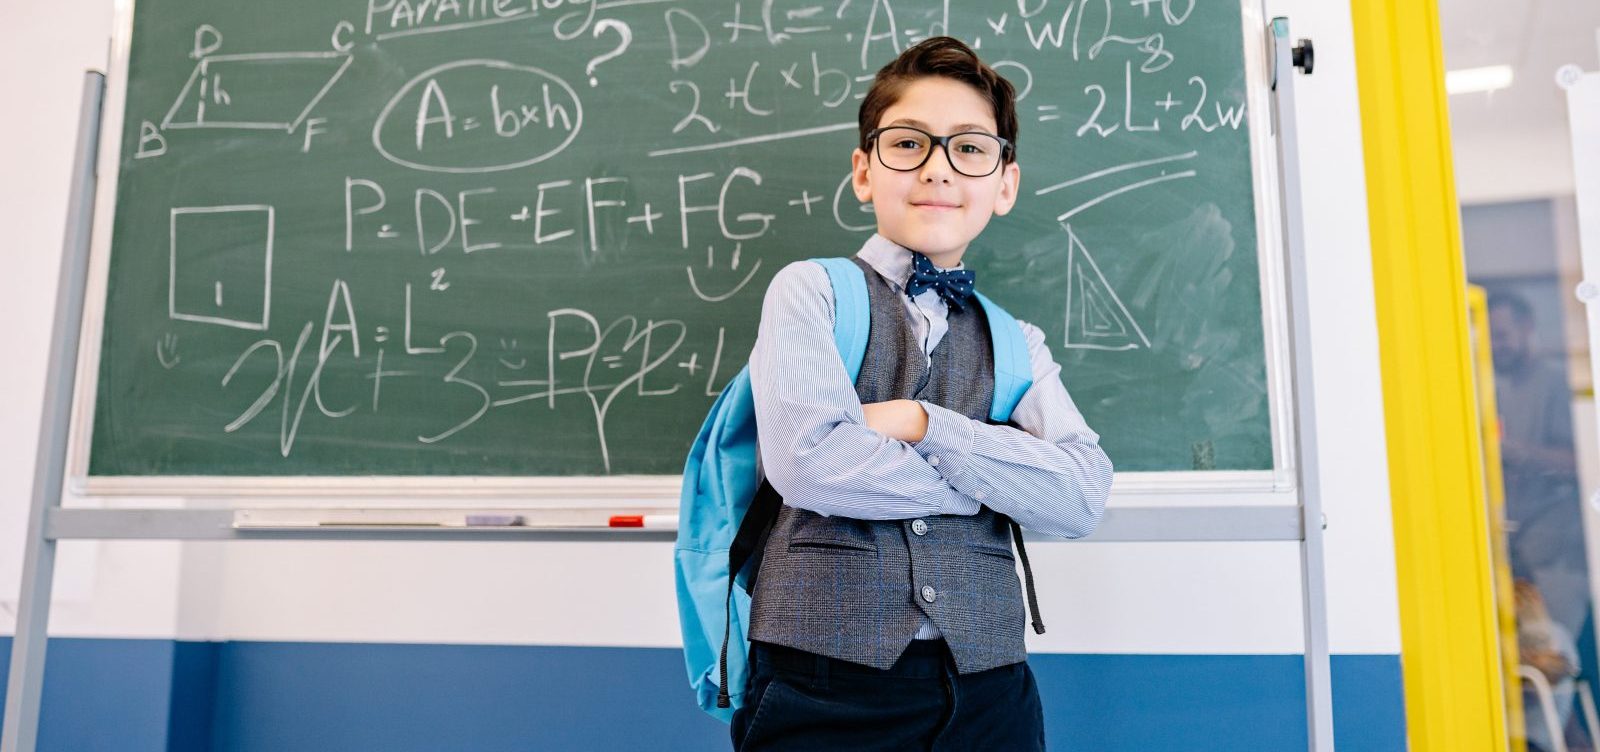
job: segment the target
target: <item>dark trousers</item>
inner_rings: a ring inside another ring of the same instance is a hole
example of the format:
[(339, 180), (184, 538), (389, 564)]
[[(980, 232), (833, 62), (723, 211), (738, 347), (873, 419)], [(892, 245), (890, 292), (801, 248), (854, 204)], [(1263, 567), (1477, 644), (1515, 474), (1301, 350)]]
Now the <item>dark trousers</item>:
[(817, 750), (845, 752), (872, 750), (1000, 750), (1020, 752), (1045, 749), (1042, 707), (1034, 677), (1026, 662), (964, 675), (959, 674), (943, 640), (917, 641), (886, 671), (776, 645), (752, 642), (750, 687), (746, 704), (735, 713), (731, 730), (735, 751)]

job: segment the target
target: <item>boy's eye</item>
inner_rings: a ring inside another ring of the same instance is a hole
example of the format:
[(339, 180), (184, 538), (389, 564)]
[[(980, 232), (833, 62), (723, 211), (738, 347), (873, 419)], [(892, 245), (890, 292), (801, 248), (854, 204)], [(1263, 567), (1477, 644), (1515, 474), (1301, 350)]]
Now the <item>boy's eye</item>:
[(891, 145), (895, 148), (904, 149), (919, 149), (923, 148), (923, 144), (917, 140), (908, 138), (904, 138), (896, 141)]
[(965, 136), (954, 141), (953, 145), (956, 152), (967, 155), (978, 156), (986, 154), (997, 145), (989, 142), (984, 136)]

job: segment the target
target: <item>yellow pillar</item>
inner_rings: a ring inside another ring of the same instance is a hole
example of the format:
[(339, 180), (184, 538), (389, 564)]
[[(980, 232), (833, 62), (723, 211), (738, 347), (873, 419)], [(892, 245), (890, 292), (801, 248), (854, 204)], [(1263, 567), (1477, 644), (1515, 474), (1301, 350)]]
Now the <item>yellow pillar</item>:
[(1501, 437), (1495, 387), (1486, 290), (1471, 284), (1467, 289), (1480, 420), (1480, 433), (1483, 449), (1493, 581), (1496, 599), (1504, 697), (1511, 752), (1527, 752), (1525, 717), (1518, 669), (1520, 665), (1512, 574), (1510, 568), (1506, 525), (1504, 492), (1500, 456)]
[(1490, 565), (1482, 456), (1472, 370), (1458, 208), (1454, 187), (1438, 13), (1435, 0), (1351, 0), (1363, 133), (1401, 622), (1402, 659), (1410, 749), (1416, 752), (1459, 752), (1506, 749), (1505, 719)]

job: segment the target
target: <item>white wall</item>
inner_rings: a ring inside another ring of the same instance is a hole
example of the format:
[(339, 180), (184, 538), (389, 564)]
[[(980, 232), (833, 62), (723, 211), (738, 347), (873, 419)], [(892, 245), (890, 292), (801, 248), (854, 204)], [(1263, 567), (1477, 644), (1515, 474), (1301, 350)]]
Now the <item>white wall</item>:
[[(668, 544), (394, 543), (102, 544), (80, 609), (57, 609), (56, 634), (147, 634), (165, 627), (180, 637), (674, 646), (677, 640)], [(1336, 653), (1398, 653), (1399, 635), (1360, 138), (1348, 7), (1338, 3), (1268, 2), (1268, 9), (1292, 16), (1294, 35), (1316, 38), (1319, 70), (1298, 84), (1314, 339), (1327, 536), (1331, 644)], [(1032, 644), (1036, 651), (1290, 653), (1301, 650), (1299, 552), (1294, 543), (1077, 544), (1038, 545), (1031, 549), (1050, 632)], [(25, 239), (11, 252), (26, 278), (14, 279), (6, 317), (19, 332), (5, 384), (16, 397), (0, 407), (0, 429), (9, 450), (0, 454), (0, 491), (9, 499), (26, 498), (48, 332), (37, 311), (48, 310), (59, 249), (80, 69), (102, 63), (112, 10), (107, 0), (65, 0), (49, 5), (6, 5), (0, 16), (0, 71), (28, 71), (27, 81), (6, 79), (6, 100), (29, 102), (28, 118), (0, 119), (0, 140), (7, 165), (0, 178), (7, 238)], [(14, 501), (0, 508), (0, 568), (15, 560), (23, 526)], [(8, 593), (16, 576), (12, 563), (0, 573)], [(81, 30), (72, 36), (52, 32), (65, 25)]]
[(1563, 123), (1538, 132), (1518, 130), (1456, 133), (1452, 135), (1458, 199), (1462, 204), (1477, 204), (1571, 195), (1573, 191), (1572, 160), (1569, 131)]

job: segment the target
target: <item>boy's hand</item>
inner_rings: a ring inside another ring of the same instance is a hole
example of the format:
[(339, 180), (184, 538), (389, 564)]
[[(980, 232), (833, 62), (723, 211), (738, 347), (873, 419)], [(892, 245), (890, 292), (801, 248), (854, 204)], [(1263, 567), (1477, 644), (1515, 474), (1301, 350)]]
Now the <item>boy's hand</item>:
[(894, 400), (885, 402), (863, 404), (862, 407), (867, 426), (889, 437), (910, 443), (916, 443), (924, 438), (927, 427), (927, 415), (921, 404), (914, 400)]

